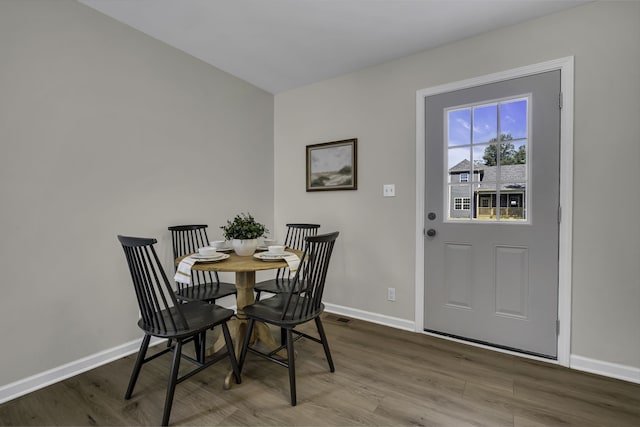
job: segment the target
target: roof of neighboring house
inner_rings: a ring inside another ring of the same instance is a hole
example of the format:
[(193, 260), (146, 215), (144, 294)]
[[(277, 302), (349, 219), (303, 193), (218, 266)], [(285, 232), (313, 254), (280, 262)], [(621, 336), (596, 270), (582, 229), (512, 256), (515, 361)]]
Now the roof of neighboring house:
[(471, 164), (469, 160), (465, 159), (464, 159), (456, 165), (449, 169), (449, 172), (469, 172), (470, 170)]
[[(503, 165), (500, 169), (502, 183), (501, 190), (526, 189), (527, 164), (514, 164), (512, 165)], [(475, 164), (474, 171), (481, 171), (481, 181), (475, 189), (480, 191), (485, 190), (495, 190), (495, 184), (497, 177), (497, 166), (487, 166), (483, 164)], [(470, 160), (464, 159), (449, 170), (450, 173), (457, 173), (470, 172), (471, 164)]]
[[(513, 165), (505, 165), (501, 166), (500, 171), (501, 177), (501, 181), (518, 182), (518, 181), (522, 182), (526, 181), (526, 164), (515, 164)], [(485, 166), (482, 168), (484, 171), (484, 176), (481, 181), (496, 181), (497, 175), (496, 177), (497, 170), (497, 166)]]

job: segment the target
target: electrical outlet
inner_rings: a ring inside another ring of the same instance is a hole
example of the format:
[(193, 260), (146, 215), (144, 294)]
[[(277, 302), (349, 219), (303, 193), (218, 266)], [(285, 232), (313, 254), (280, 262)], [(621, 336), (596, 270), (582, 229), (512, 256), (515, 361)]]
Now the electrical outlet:
[(394, 288), (388, 288), (388, 294), (387, 299), (390, 301), (395, 301), (396, 299), (396, 289)]
[(394, 197), (395, 195), (395, 184), (384, 184), (383, 187), (383, 196), (386, 197)]

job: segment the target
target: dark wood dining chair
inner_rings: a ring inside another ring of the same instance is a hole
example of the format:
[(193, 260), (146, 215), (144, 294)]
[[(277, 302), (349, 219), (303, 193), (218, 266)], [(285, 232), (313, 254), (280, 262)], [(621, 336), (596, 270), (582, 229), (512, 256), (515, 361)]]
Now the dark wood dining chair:
[[(335, 242), (339, 234), (335, 232), (327, 234), (306, 237), (305, 249), (291, 287), (287, 294), (278, 294), (271, 298), (266, 299), (244, 307), (244, 313), (248, 320), (248, 324), (239, 360), (239, 365), (241, 373), (249, 351), (280, 365), (288, 368), (289, 373), (291, 405), (296, 406), (295, 354), (294, 349), (294, 333), (297, 338), (304, 337), (315, 342), (322, 344), (329, 367), (331, 373), (335, 370), (325, 332), (320, 317), (325, 308), (322, 300), (329, 263)], [(254, 348), (250, 346), (252, 332), (256, 321), (264, 322), (275, 326), (281, 329), (286, 337), (286, 343), (268, 353), (261, 352), (258, 348)], [(311, 320), (315, 321), (319, 338), (293, 329)], [(286, 348), (287, 352), (287, 361), (275, 357), (276, 353)], [(295, 287), (300, 286), (297, 292)]]
[[(227, 323), (235, 311), (201, 301), (193, 301), (179, 304), (153, 246), (158, 241), (153, 238), (144, 238), (125, 236), (117, 236), (123, 248), (130, 272), (141, 315), (138, 325), (145, 333), (141, 344), (124, 399), (130, 399), (143, 364), (155, 359), (169, 351), (173, 351), (173, 361), (171, 365), (163, 413), (162, 426), (168, 425), (176, 385), (202, 370), (221, 360), (229, 358), (237, 384), (241, 381), (240, 373)], [(192, 341), (200, 341), (200, 349), (204, 352), (206, 331), (217, 326), (221, 326), (226, 344), (226, 350), (212, 357), (209, 361), (203, 362), (204, 354), (200, 355), (197, 360), (182, 353), (182, 348), (185, 343)], [(147, 358), (146, 355), (152, 336), (170, 340), (173, 344)], [(178, 378), (180, 362), (183, 357), (197, 366)]]
[[(303, 250), (305, 243), (305, 238), (309, 236), (316, 236), (320, 224), (291, 223), (286, 225), (287, 229), (286, 237), (283, 244), (290, 249)], [(256, 293), (256, 301), (260, 301), (262, 291), (274, 294), (288, 293), (290, 288), (291, 282), (288, 268), (277, 269), (275, 278), (260, 282), (256, 284), (254, 289)]]
[[(198, 271), (192, 270), (191, 285), (176, 282), (176, 295), (179, 300), (184, 301), (199, 301), (214, 302), (218, 299), (226, 296), (233, 295), (237, 293), (235, 285), (231, 283), (221, 282), (217, 272), (203, 271)], [(197, 253), (200, 247), (209, 246), (209, 240), (206, 232), (208, 225), (178, 225), (167, 227), (171, 234), (174, 259), (186, 255)]]

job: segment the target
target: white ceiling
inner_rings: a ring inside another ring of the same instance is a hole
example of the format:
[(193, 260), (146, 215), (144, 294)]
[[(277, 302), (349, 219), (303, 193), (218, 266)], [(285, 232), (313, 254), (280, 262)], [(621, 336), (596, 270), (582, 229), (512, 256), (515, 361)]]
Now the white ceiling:
[(586, 3), (589, 0), (79, 0), (80, 2), (132, 27), (274, 94), (446, 44), (451, 42)]

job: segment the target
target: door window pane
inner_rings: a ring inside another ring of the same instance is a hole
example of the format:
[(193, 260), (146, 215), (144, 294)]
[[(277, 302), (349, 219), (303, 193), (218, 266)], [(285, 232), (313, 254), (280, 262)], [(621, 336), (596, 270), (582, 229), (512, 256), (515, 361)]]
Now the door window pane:
[(529, 96), (502, 100), (496, 102), (452, 108), (446, 112), (448, 135), (445, 141), (447, 148), (447, 168), (448, 220), (489, 221), (527, 221), (527, 186), (529, 179), (528, 155), (530, 142), (528, 135), (529, 123)]
[(503, 183), (501, 191), (501, 201), (500, 218), (503, 220), (522, 220), (526, 219), (526, 184), (521, 182), (519, 183)]
[(513, 101), (501, 103), (500, 110), (501, 133), (510, 135), (514, 139), (527, 138), (528, 131), (527, 110), (527, 99), (521, 99)]
[(485, 180), (484, 176), (486, 171), (487, 162), (485, 158), (486, 151), (490, 151), (490, 144), (480, 144), (478, 145), (472, 145), (472, 160), (474, 173), (473, 174), (473, 182), (479, 182)]
[(513, 164), (527, 164), (527, 140), (523, 140), (521, 141), (517, 141), (513, 143), (514, 151)]
[(448, 131), (448, 146), (469, 145), (471, 140), (471, 110), (467, 108), (468, 109), (461, 109), (448, 112), (447, 122), (448, 121), (447, 127)]
[(475, 107), (473, 109), (473, 143), (479, 143), (488, 142), (494, 140), (495, 142), (497, 135), (497, 104), (487, 105)]
[(457, 148), (451, 148), (447, 150), (447, 161), (449, 173), (447, 182), (460, 182), (460, 178), (459, 175), (463, 173), (469, 173), (470, 161), (469, 163), (470, 153), (470, 146)]

